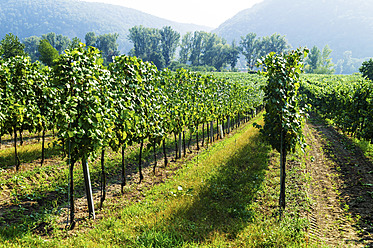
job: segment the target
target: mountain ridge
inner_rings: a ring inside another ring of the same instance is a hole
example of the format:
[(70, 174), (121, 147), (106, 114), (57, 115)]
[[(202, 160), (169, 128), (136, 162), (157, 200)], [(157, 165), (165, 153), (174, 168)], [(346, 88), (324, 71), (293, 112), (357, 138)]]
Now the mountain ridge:
[(259, 36), (266, 36), (276, 33), (285, 35), (290, 44), (295, 48), (301, 46), (307, 46), (310, 48), (315, 45), (321, 49), (328, 44), (333, 51), (332, 56), (338, 59), (342, 57), (345, 51), (352, 51), (354, 57), (362, 58), (372, 56), (373, 52), (373, 17), (373, 2), (358, 0), (351, 1), (341, 0), (305, 0), (301, 1), (293, 0), (266, 0), (240, 12), (219, 26), (214, 32), (231, 42), (233, 40), (239, 41), (241, 37), (251, 32), (255, 33)]
[(178, 23), (158, 17), (133, 9), (122, 6), (95, 2), (89, 2), (74, 0), (3, 0), (0, 5), (0, 37), (4, 37), (8, 33), (12, 33), (16, 35), (21, 39), (35, 35), (38, 36), (51, 32), (68, 36), (69, 38), (78, 37), (84, 42), (84, 37), (86, 33), (92, 31), (97, 34), (114, 33), (119, 33), (118, 41), (120, 50), (128, 52), (132, 45), (127, 38), (130, 28), (137, 25), (154, 28), (161, 28), (165, 26), (170, 26), (175, 30), (183, 34), (189, 31), (201, 30), (210, 32), (213, 28), (191, 24)]

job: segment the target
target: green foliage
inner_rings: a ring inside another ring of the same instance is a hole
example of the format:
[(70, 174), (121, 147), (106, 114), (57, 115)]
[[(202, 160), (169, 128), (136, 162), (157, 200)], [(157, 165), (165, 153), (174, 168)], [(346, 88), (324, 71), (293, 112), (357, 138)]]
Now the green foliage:
[(95, 47), (99, 49), (102, 53), (102, 56), (104, 60), (104, 63), (107, 64), (113, 62), (114, 57), (119, 55), (117, 40), (119, 36), (119, 34), (115, 33), (113, 34), (107, 34), (99, 35), (96, 39)]
[(64, 50), (68, 48), (71, 42), (69, 38), (60, 34), (57, 35), (53, 32), (49, 32), (51, 33), (43, 34), (41, 38), (42, 39), (46, 39), (52, 46), (54, 48), (58, 51), (59, 54), (61, 54), (65, 51)]
[(80, 43), (82, 43), (81, 39), (77, 37), (74, 37), (71, 41), (68, 47), (69, 50), (74, 50), (74, 49), (79, 47), (80, 45)]
[(1, 68), (1, 91), (2, 95), (1, 98), (2, 106), (7, 106), (7, 108), (2, 109), (2, 114), (4, 117), (4, 121), (1, 130), (2, 135), (6, 132), (12, 134), (13, 131), (17, 129), (19, 130), (22, 126), (26, 126), (28, 130), (32, 131), (34, 127), (33, 123), (37, 114), (37, 109), (34, 103), (34, 94), (32, 90), (33, 85), (37, 83), (36, 79), (38, 72), (37, 70), (38, 64), (31, 64), (30, 59), (27, 57), (15, 56), (17, 57), (12, 57), (2, 63)]
[(115, 58), (114, 63), (110, 65), (110, 70), (115, 78), (117, 90), (115, 92), (116, 95), (115, 108), (118, 117), (115, 121), (115, 128), (118, 148), (126, 143), (140, 142), (142, 140), (151, 136), (158, 136), (163, 137), (165, 131), (162, 126), (161, 111), (163, 105), (159, 105), (161, 99), (163, 94), (161, 90), (156, 87), (158, 80), (158, 73), (155, 66), (138, 58), (123, 55)]
[(261, 131), (268, 140), (274, 149), (281, 153), (283, 152), (287, 153), (294, 150), (297, 144), (303, 145), (302, 122), (302, 112), (299, 106), (299, 101), (297, 96), (297, 92), (299, 87), (299, 78), (302, 71), (303, 64), (301, 62), (302, 58), (307, 55), (307, 50), (302, 50), (298, 49), (287, 54), (277, 55), (273, 52), (269, 54), (262, 60), (258, 60), (258, 66), (262, 65), (264, 70), (262, 74), (268, 78), (268, 85), (264, 88), (266, 105), (265, 124)]
[(186, 64), (189, 60), (191, 49), (192, 39), (193, 37), (191, 32), (187, 32), (182, 38), (180, 47), (179, 56), (179, 62), (182, 64)]
[(258, 39), (256, 33), (248, 33), (245, 37), (241, 37), (240, 46), (243, 55), (245, 56), (248, 68), (252, 70), (256, 63), (259, 58), (266, 55), (271, 52), (277, 53), (281, 53), (288, 49), (290, 46), (284, 36), (278, 35), (280, 34), (275, 33), (270, 36), (260, 37)]
[(35, 62), (39, 57), (39, 53), (38, 49), (41, 39), (40, 37), (36, 36), (33, 36), (23, 39), (23, 43), (25, 46), (25, 52), (30, 56), (31, 60), (31, 61)]
[(87, 160), (91, 155), (95, 155), (99, 148), (103, 147), (105, 141), (111, 133), (114, 118), (111, 105), (113, 99), (111, 91), (109, 90), (111, 82), (110, 76), (110, 72), (104, 69), (100, 63), (100, 53), (96, 48), (92, 47), (85, 49), (82, 43), (79, 47), (71, 51), (67, 50), (65, 54), (62, 54), (56, 62), (53, 69), (54, 73), (53, 85), (58, 91), (58, 98), (60, 101), (59, 109), (56, 118), (59, 139), (64, 143), (66, 154), (71, 154), (71, 158), (75, 161), (82, 159)]
[(321, 58), (321, 53), (317, 46), (314, 46), (310, 51), (310, 52), (308, 55), (308, 56), (305, 61), (307, 64), (305, 68), (305, 71), (309, 73), (313, 73), (319, 66)]
[(327, 44), (323, 49), (321, 55), (320, 67), (316, 69), (315, 73), (318, 74), (332, 74), (335, 72), (334, 65), (332, 62), (332, 58), (330, 58), (330, 55), (332, 51)]
[(306, 64), (305, 70), (307, 73), (322, 74), (332, 74), (335, 72), (334, 65), (331, 58), (330, 59), (330, 55), (332, 51), (327, 44), (323, 49), (322, 52), (315, 46), (311, 49), (309, 56), (307, 57), (305, 61), (307, 65)]
[(47, 39), (42, 39), (39, 44), (38, 49), (39, 54), (40, 54), (39, 58), (41, 62), (42, 62), (46, 65), (51, 66), (53, 65), (53, 61), (57, 59), (59, 55), (58, 51), (51, 45)]
[(258, 36), (254, 33), (250, 33), (245, 36), (246, 37), (241, 37), (240, 46), (242, 53), (245, 57), (247, 62), (247, 66), (252, 70), (254, 66), (256, 63), (257, 58), (256, 47), (257, 49), (256, 42), (256, 36)]
[(285, 200), (286, 158), (289, 152), (294, 152), (297, 145), (304, 147), (304, 138), (302, 130), (304, 116), (302, 115), (302, 111), (299, 106), (299, 102), (297, 93), (299, 86), (299, 78), (302, 71), (303, 64), (301, 62), (304, 56), (307, 56), (308, 49), (297, 49), (285, 54), (281, 54), (277, 55), (273, 52), (268, 54), (263, 60), (258, 60), (258, 66), (263, 66), (263, 70), (262, 74), (268, 78), (268, 84), (264, 87), (265, 99), (265, 106), (266, 112), (264, 116), (265, 126), (259, 130), (272, 146), (275, 149), (281, 154), (280, 163), (280, 195), (279, 199), (280, 213), (281, 218), (286, 205)]
[(240, 52), (240, 50), (239, 46), (237, 46), (235, 41), (233, 40), (229, 50), (228, 52), (227, 59), (229, 64), (230, 64), (232, 72), (233, 71), (234, 71), (237, 64)]
[(95, 46), (97, 38), (95, 32), (91, 32), (93, 31), (86, 33), (85, 38), (85, 43), (87, 47), (90, 46)]
[(213, 67), (220, 72), (228, 63), (234, 68), (238, 60), (239, 50), (233, 42), (231, 47), (225, 40), (213, 33), (209, 33), (201, 31), (197, 31), (193, 33), (187, 33), (182, 39), (181, 49), (179, 55), (180, 59), (180, 63), (185, 63), (189, 64), (193, 66), (209, 66)]
[[(139, 58), (145, 61), (152, 61), (156, 65), (158, 69), (164, 68), (165, 64), (165, 59), (162, 54), (162, 38), (161, 31), (155, 28), (148, 28), (141, 26), (136, 26), (132, 27), (129, 31), (128, 39), (132, 42), (134, 46), (130, 53), (130, 54)], [(165, 46), (169, 46), (171, 43), (169, 45), (163, 44)], [(168, 53), (172, 51), (166, 52)]]
[(179, 43), (180, 38), (180, 34), (172, 29), (170, 26), (166, 26), (168, 27), (164, 27), (160, 30), (161, 40), (162, 54), (165, 61), (165, 65), (167, 68), (170, 64), (173, 58)]
[(323, 116), (331, 120), (342, 130), (356, 136), (361, 139), (361, 138), (372, 141), (373, 139), (373, 129), (371, 124), (373, 120), (373, 86), (371, 82), (363, 79), (360, 75), (352, 75), (343, 77), (335, 75), (307, 75), (306, 79), (302, 82), (300, 90), (301, 94), (305, 95), (306, 102), (312, 105), (313, 109)]
[(0, 54), (4, 59), (11, 58), (17, 56), (25, 56), (26, 54), (24, 51), (25, 46), (24, 45), (24, 44), (20, 42), (19, 38), (11, 33), (7, 34), (5, 36), (0, 42), (1, 51)]
[(371, 59), (368, 61), (363, 62), (361, 68), (360, 66), (359, 70), (365, 78), (369, 79), (369, 80), (373, 81), (373, 59)]

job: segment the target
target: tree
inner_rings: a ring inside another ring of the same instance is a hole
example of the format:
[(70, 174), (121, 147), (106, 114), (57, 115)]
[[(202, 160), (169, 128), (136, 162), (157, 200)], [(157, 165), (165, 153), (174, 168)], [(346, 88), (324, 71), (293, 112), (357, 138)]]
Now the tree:
[(172, 29), (169, 25), (168, 27), (164, 27), (160, 30), (161, 40), (162, 53), (165, 63), (165, 67), (169, 66), (174, 55), (180, 39), (180, 34)]
[(180, 55), (180, 62), (186, 64), (190, 64), (195, 67), (199, 67), (203, 66), (211, 68), (208, 70), (220, 70), (225, 67), (227, 63), (235, 66), (238, 58), (239, 50), (233, 42), (233, 49), (225, 40), (213, 33), (201, 32), (196, 31), (194, 34), (188, 33), (183, 37), (181, 46)]
[(25, 45), (24, 44), (20, 42), (19, 38), (11, 33), (9, 33), (1, 40), (0, 44), (2, 52), (1, 56), (5, 59), (10, 58), (17, 56), (25, 56), (26, 54), (24, 50), (25, 49)]
[(148, 29), (141, 25), (139, 26), (135, 26), (130, 29), (129, 28), (129, 33), (128, 38), (133, 44), (133, 49), (131, 49), (130, 54), (131, 55), (141, 58), (145, 56), (148, 48), (148, 34), (147, 36)]
[(189, 61), (190, 53), (191, 53), (192, 41), (193, 37), (191, 32), (187, 32), (182, 38), (181, 47), (179, 54), (179, 62), (183, 64), (185, 64)]
[(91, 46), (95, 46), (97, 38), (95, 34), (95, 32), (88, 32), (85, 36), (85, 42), (87, 47)]
[(69, 38), (60, 34), (56, 36), (56, 40), (55, 45), (56, 50), (61, 54), (69, 47), (71, 46), (71, 42)]
[(40, 41), (40, 43), (38, 49), (40, 56), (40, 58), (39, 59), (45, 64), (49, 66), (51, 66), (53, 65), (53, 61), (58, 58), (59, 54), (57, 50), (54, 48), (52, 46), (47, 39), (44, 39)]
[(234, 70), (235, 70), (240, 52), (240, 48), (236, 45), (235, 41), (233, 40), (232, 44), (229, 49), (227, 57), (227, 62), (230, 64), (232, 72)]
[(200, 31), (195, 31), (193, 37), (191, 47), (191, 52), (189, 60), (193, 66), (197, 66), (202, 65), (201, 61), (203, 48), (204, 44), (203, 43), (204, 39), (207, 34), (206, 32)]
[(332, 51), (327, 44), (320, 53), (320, 51), (317, 46), (314, 46), (311, 50), (308, 57), (307, 57), (305, 61), (306, 63), (305, 72), (309, 73), (322, 74), (332, 74), (335, 72), (334, 65), (332, 62), (332, 58), (330, 58), (330, 55)]
[(280, 34), (275, 33), (270, 36), (266, 36), (261, 38), (257, 40), (255, 45), (257, 50), (257, 57), (259, 58), (268, 54), (272, 52), (279, 54), (286, 51), (290, 46), (287, 42), (285, 36), (281, 36)]
[(16, 170), (19, 171), (20, 162), (17, 151), (17, 131), (22, 132), (23, 129), (28, 129), (31, 133), (35, 127), (35, 124), (37, 112), (37, 107), (34, 100), (35, 94), (32, 87), (38, 77), (38, 70), (37, 72), (38, 65), (35, 63), (31, 63), (29, 57), (19, 56), (11, 57), (4, 63), (0, 65), (0, 90), (1, 94), (0, 101), (1, 101), (0, 105), (6, 107), (1, 114), (4, 118), (1, 129), (2, 134), (5, 131), (14, 137), (15, 159)]
[(39, 57), (39, 53), (38, 49), (41, 39), (40, 37), (36, 36), (33, 36), (26, 38), (22, 41), (25, 46), (25, 52), (30, 56), (31, 60), (31, 61), (35, 62)]
[[(221, 71), (226, 65), (229, 60), (229, 58), (231, 51), (231, 47), (227, 44), (219, 43), (214, 47), (215, 57), (214, 55), (212, 66), (213, 66), (219, 71)], [(236, 59), (237, 61), (237, 58)]]
[(129, 30), (130, 32), (128, 39), (134, 44), (134, 48), (130, 51), (130, 55), (133, 55), (145, 61), (152, 61), (157, 67), (159, 69), (163, 68), (165, 64), (164, 58), (162, 54), (161, 41), (161, 35), (159, 29), (150, 28), (146, 28), (140, 25), (133, 27)]
[(44, 39), (48, 40), (48, 41), (52, 47), (56, 48), (56, 34), (53, 32), (49, 32), (51, 33), (44, 34), (42, 35), (42, 39)]
[(313, 46), (313, 47), (308, 55), (308, 56), (305, 61), (307, 65), (305, 68), (305, 72), (310, 73), (314, 73), (319, 66), (321, 59), (321, 53), (317, 46)]
[(299, 78), (302, 71), (303, 64), (301, 62), (302, 58), (307, 55), (308, 49), (302, 50), (298, 49), (287, 54), (278, 54), (272, 52), (262, 59), (258, 61), (258, 66), (264, 66), (262, 74), (267, 77), (267, 84), (264, 89), (266, 105), (265, 103), (266, 112), (264, 116), (264, 127), (260, 127), (260, 131), (269, 142), (273, 148), (277, 150), (281, 155), (280, 160), (280, 195), (279, 199), (280, 213), (285, 209), (285, 184), (286, 172), (285, 168), (286, 162), (286, 156), (288, 152), (294, 151), (297, 144), (304, 145), (304, 138), (302, 132), (302, 118), (298, 100), (297, 93), (299, 86)]
[(69, 50), (74, 50), (74, 49), (79, 47), (80, 45), (80, 43), (82, 43), (81, 39), (77, 37), (74, 37), (71, 41), (68, 47)]
[(286, 36), (281, 36), (280, 34), (274, 33), (269, 38), (268, 42), (269, 42), (267, 51), (268, 53), (271, 52), (280, 53), (285, 52), (288, 48), (289, 50), (290, 46), (287, 41), (285, 37)]
[[(354, 59), (352, 56), (352, 51), (345, 51), (343, 54), (343, 59), (338, 60), (337, 64), (336, 65), (336, 73), (341, 74), (352, 74), (357, 71), (358, 66), (356, 66), (359, 59)], [(361, 62), (357, 64), (361, 66)]]
[(70, 39), (66, 36), (60, 35), (62, 34), (57, 35), (53, 32), (50, 32), (50, 33), (42, 35), (42, 39), (46, 39), (52, 46), (53, 47), (57, 50), (59, 54), (61, 54), (67, 49), (70, 44)]
[(359, 70), (362, 74), (365, 77), (372, 81), (373, 79), (373, 60), (371, 59), (368, 61), (363, 62), (361, 68), (360, 66)]
[(252, 71), (255, 64), (256, 64), (257, 56), (257, 45), (256, 36), (258, 36), (254, 33), (250, 33), (245, 36), (246, 37), (241, 37), (240, 46), (241, 51), (243, 55), (244, 55), (246, 59), (247, 65)]
[(161, 69), (165, 67), (165, 60), (162, 54), (161, 39), (161, 35), (159, 30), (157, 29), (148, 29), (148, 38), (147, 36), (148, 43), (148, 47), (145, 55), (143, 59), (145, 61), (150, 61), (154, 63), (157, 67), (159, 69)]
[(115, 34), (109, 34), (99, 35), (96, 40), (96, 44), (95, 46), (102, 52), (102, 56), (104, 60), (104, 63), (109, 64), (107, 63), (113, 62), (113, 57), (117, 56), (119, 55), (117, 39), (118, 39), (119, 35), (118, 33), (113, 33)]
[(248, 33), (245, 37), (241, 37), (240, 46), (243, 55), (245, 56), (249, 69), (253, 70), (254, 67), (258, 58), (262, 57), (272, 52), (279, 54), (287, 50), (291, 46), (287, 42), (286, 37), (279, 34), (275, 33), (270, 36), (260, 37), (257, 38), (257, 35), (254, 33)]
[(334, 64), (332, 62), (332, 58), (330, 58), (330, 55), (332, 51), (328, 45), (324, 45), (326, 46), (322, 50), (320, 63), (318, 67), (314, 72), (314, 73), (319, 74), (333, 74), (335, 70), (334, 68)]

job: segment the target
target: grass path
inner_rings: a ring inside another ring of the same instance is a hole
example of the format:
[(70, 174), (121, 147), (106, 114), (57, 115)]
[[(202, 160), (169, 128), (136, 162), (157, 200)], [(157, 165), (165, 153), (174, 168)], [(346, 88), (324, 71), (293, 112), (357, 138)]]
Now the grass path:
[[(38, 236), (30, 234), (10, 240), (4, 240), (4, 246), (39, 247), (307, 247), (306, 227), (308, 223), (302, 211), (307, 204), (298, 193), (299, 187), (303, 187), (302, 179), (297, 168), (290, 168), (289, 175), (288, 209), (282, 221), (278, 221), (277, 210), (279, 171), (277, 164), (278, 156), (261, 140), (258, 130), (252, 126), (253, 121), (263, 123), (262, 117), (260, 116), (238, 130), (234, 135), (218, 142), (182, 166), (173, 177), (155, 186), (140, 191), (141, 196), (134, 200), (122, 195), (109, 199), (100, 214), (102, 218), (95, 220), (87, 220), (72, 232), (57, 229), (49, 236)], [(135, 185), (127, 190), (137, 190)]]

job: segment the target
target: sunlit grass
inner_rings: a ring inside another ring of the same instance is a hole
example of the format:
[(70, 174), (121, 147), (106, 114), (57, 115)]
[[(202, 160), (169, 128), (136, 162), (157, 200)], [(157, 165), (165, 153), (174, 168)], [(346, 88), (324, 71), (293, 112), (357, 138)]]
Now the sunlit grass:
[[(240, 247), (307, 247), (305, 231), (307, 221), (301, 216), (296, 215), (299, 206), (290, 206), (282, 221), (278, 220), (277, 211), (279, 172), (276, 166), (269, 167), (269, 161), (277, 158), (266, 143), (261, 138), (257, 129), (253, 128), (251, 122), (232, 136), (216, 143), (207, 150), (203, 151), (190, 162), (186, 163), (171, 179), (148, 190), (144, 190), (140, 193), (144, 196), (136, 200), (123, 197), (108, 199), (102, 212), (104, 218), (94, 221), (88, 220), (82, 224), (73, 232), (68, 233), (63, 230), (55, 230), (53, 236), (42, 238), (26, 232), (23, 237), (14, 237), (11, 242), (21, 246), (56, 247)], [(136, 190), (136, 185), (132, 185), (126, 190)], [(296, 197), (297, 192), (291, 192), (288, 197)], [(254, 120), (262, 124), (262, 118)], [(180, 166), (176, 163), (169, 166)], [(5, 247), (12, 247), (8, 243)]]
[[(17, 145), (17, 150), (21, 165), (27, 163), (36, 163), (35, 161), (40, 163), (42, 146), (41, 142), (36, 142), (38, 143), (33, 143), (29, 144), (27, 143), (23, 145)], [(15, 150), (14, 145), (12, 142), (11, 145), (5, 146), (0, 150), (0, 169), (6, 169), (13, 168), (15, 165)], [(45, 158), (51, 158), (59, 156), (62, 154), (61, 149), (53, 144), (54, 139), (46, 142), (45, 145)]]

